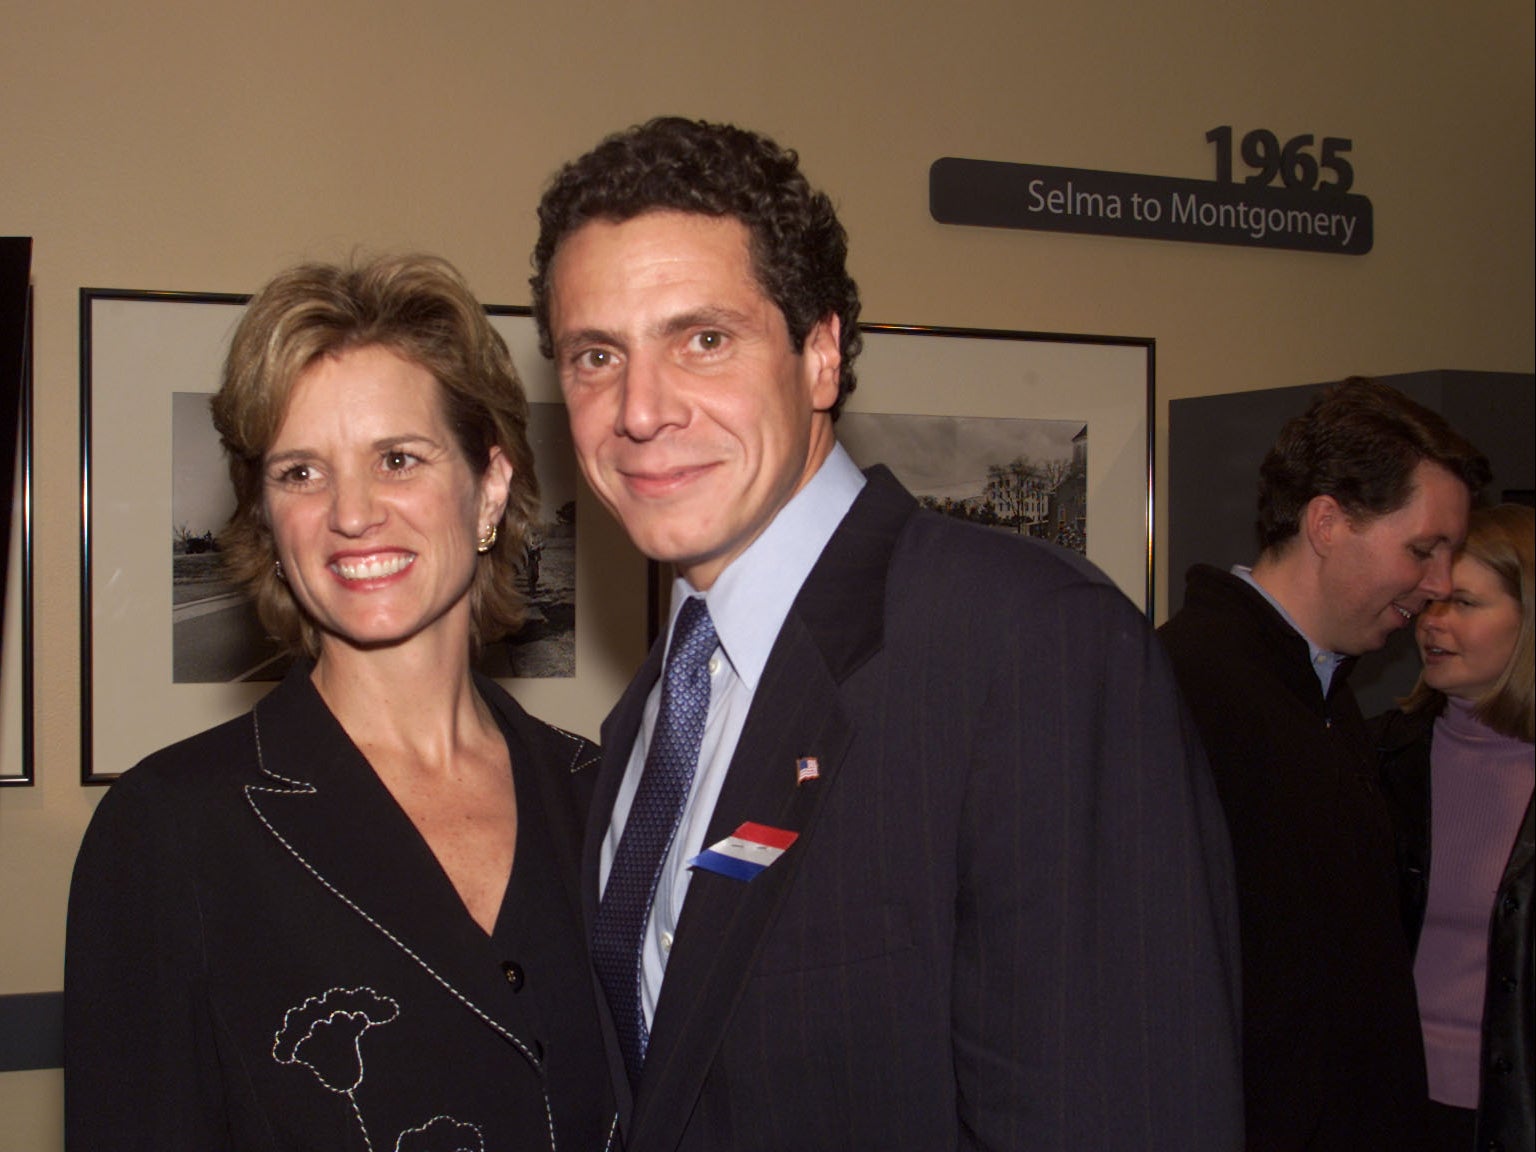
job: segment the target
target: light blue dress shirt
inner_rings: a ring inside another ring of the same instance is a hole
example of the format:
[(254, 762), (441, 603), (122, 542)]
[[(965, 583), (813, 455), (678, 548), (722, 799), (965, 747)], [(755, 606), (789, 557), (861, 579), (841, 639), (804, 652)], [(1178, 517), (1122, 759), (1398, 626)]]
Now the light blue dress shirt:
[(1255, 589), (1307, 643), (1312, 667), (1320, 681), (1324, 697), (1328, 696), (1333, 676), (1340, 665), (1348, 657), (1322, 648), (1308, 636), (1280, 603), (1253, 578), (1251, 566), (1233, 565), (1231, 572)]
[[(651, 1025), (669, 953), (692, 874), (685, 863), (706, 847), (703, 841), (758, 684), (780, 630), (799, 591), (866, 480), (841, 445), (837, 445), (805, 486), (796, 493), (757, 539), (723, 571), (708, 592), (698, 593), (681, 577), (674, 582), (667, 641), (682, 605), (690, 595), (703, 595), (720, 643), (710, 661), (711, 697), (698, 765), (681, 822), (664, 864), (643, 943), (641, 1001), (647, 1025)], [(650, 692), (600, 855), (600, 882), (604, 888), (640, 778), (659, 709), (661, 680)]]

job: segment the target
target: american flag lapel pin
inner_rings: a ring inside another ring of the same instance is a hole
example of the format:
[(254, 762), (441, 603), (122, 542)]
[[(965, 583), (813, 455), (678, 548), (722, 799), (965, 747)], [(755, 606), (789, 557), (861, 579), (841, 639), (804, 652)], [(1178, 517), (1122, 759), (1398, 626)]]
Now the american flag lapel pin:
[(818, 757), (808, 756), (796, 759), (796, 780), (797, 786), (802, 785), (808, 782), (818, 780), (820, 774)]

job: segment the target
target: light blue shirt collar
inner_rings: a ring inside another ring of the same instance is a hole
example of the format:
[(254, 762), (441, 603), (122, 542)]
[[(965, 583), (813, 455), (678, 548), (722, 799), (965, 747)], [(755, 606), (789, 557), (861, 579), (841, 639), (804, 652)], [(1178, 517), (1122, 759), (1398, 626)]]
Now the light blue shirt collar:
[(1230, 571), (1255, 589), (1307, 643), (1311, 665), (1321, 684), (1324, 696), (1328, 694), (1333, 676), (1339, 667), (1347, 657), (1320, 647), (1307, 635), (1279, 601), (1254, 579), (1251, 567), (1234, 565)]
[[(727, 566), (704, 596), (723, 651), (749, 692), (754, 692), (790, 607), (830, 539), (867, 481), (840, 443), (834, 445), (832, 452), (802, 489), (792, 497), (748, 548)], [(681, 576), (674, 581), (668, 635), (685, 598), (697, 593)]]

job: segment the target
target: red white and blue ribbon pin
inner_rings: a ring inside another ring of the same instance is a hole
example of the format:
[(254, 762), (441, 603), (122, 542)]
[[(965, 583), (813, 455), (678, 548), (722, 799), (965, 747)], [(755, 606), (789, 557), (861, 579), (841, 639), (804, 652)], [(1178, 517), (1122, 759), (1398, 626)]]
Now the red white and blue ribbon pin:
[(741, 881), (750, 881), (777, 860), (798, 837), (798, 833), (746, 821), (738, 827), (732, 835), (715, 843), (687, 862), (689, 866), (704, 869)]

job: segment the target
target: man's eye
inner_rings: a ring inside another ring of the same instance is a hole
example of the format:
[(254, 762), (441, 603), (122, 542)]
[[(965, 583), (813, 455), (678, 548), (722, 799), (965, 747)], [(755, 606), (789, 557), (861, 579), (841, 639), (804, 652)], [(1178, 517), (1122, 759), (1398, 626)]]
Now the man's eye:
[(589, 349), (580, 354), (577, 359), (579, 366), (590, 369), (600, 369), (609, 366), (613, 359), (611, 352), (605, 349)]
[(695, 341), (701, 350), (710, 352), (718, 350), (724, 346), (726, 338), (723, 333), (716, 331), (707, 331), (696, 334)]

